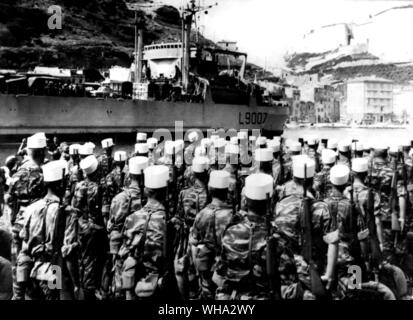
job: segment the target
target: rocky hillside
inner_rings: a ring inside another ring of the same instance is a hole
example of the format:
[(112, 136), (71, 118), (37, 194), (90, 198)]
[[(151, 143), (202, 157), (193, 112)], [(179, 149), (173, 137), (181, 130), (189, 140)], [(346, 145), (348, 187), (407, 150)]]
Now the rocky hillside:
[[(27, 69), (39, 65), (79, 68), (102, 68), (114, 65), (129, 66), (133, 59), (134, 31), (134, 14), (128, 10), (124, 0), (1, 0), (0, 5), (0, 68)], [(179, 40), (181, 35), (179, 13), (176, 8), (169, 6), (163, 6), (144, 13), (146, 21), (146, 29), (144, 35), (145, 44), (156, 41)], [(52, 5), (58, 5), (62, 7), (63, 19), (61, 30), (49, 30), (47, 23), (49, 16), (47, 8)]]

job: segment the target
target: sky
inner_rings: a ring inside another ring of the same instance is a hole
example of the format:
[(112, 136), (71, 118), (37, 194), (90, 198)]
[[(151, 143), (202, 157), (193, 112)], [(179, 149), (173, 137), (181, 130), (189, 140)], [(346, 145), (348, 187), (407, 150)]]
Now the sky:
[[(249, 60), (262, 66), (273, 67), (281, 67), (283, 63), (283, 57), (286, 52), (294, 52), (303, 48), (303, 37), (312, 29), (316, 30), (322, 26), (336, 23), (347, 22), (361, 23), (369, 21), (369, 15), (377, 13), (385, 9), (400, 5), (413, 4), (413, 1), (378, 0), (249, 0), (200, 0), (207, 5), (218, 2), (218, 6), (209, 10), (209, 14), (201, 17), (201, 25), (205, 25), (204, 35), (214, 41), (224, 40), (232, 40), (237, 41), (240, 50), (248, 53)], [(387, 30), (387, 26), (398, 20), (397, 14), (382, 20), (381, 27), (372, 33), (376, 37), (375, 42), (379, 41), (378, 30), (380, 30), (380, 38)], [(163, 2), (179, 7), (188, 0), (163, 0)], [(404, 17), (413, 24), (413, 9)], [(365, 34), (370, 27), (365, 27), (363, 37), (370, 37)], [(373, 41), (370, 46), (378, 48), (379, 45)], [(392, 40), (395, 36), (391, 34), (385, 39)], [(324, 42), (321, 38), (318, 42)]]

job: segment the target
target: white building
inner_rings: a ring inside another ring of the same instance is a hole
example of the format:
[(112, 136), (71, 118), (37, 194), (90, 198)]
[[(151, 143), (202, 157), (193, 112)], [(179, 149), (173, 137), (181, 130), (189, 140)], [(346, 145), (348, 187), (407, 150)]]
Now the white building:
[(389, 80), (375, 77), (368, 77), (355, 79), (347, 81), (347, 114), (351, 120), (360, 123), (367, 123), (386, 122), (392, 120), (393, 108), (393, 82)]
[(398, 85), (394, 86), (393, 111), (395, 116), (402, 121), (406, 121), (413, 116), (413, 84), (408, 84), (406, 85)]

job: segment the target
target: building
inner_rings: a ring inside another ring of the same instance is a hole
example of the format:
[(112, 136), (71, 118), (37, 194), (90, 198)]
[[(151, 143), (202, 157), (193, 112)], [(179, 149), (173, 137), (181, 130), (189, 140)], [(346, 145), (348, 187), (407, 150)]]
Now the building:
[(390, 80), (373, 77), (365, 77), (351, 80), (347, 82), (347, 115), (353, 122), (366, 124), (387, 122), (392, 120), (393, 112), (393, 82)]
[(315, 117), (317, 123), (334, 123), (340, 121), (340, 103), (338, 95), (334, 87), (327, 85), (323, 85), (325, 86), (318, 87), (314, 89), (314, 99)]
[(413, 85), (411, 82), (410, 84), (398, 85), (394, 85), (393, 96), (393, 112), (394, 116), (393, 120), (397, 120), (404, 123), (408, 121), (413, 115)]
[(225, 50), (234, 51), (238, 51), (237, 42), (233, 41), (230, 41), (222, 40), (218, 42), (217, 41), (217, 45), (221, 48)]

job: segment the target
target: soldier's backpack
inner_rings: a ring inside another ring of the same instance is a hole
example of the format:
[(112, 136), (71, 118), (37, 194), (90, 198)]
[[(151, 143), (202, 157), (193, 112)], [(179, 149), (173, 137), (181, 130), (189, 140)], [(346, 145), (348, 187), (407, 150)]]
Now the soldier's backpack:
[(29, 200), (39, 198), (43, 196), (44, 192), (43, 176), (40, 168), (34, 169), (20, 168), (12, 177), (13, 182), (11, 188), (10, 193), (19, 199), (24, 200)]

